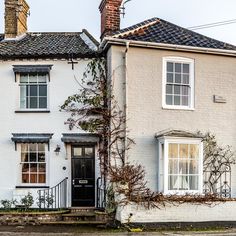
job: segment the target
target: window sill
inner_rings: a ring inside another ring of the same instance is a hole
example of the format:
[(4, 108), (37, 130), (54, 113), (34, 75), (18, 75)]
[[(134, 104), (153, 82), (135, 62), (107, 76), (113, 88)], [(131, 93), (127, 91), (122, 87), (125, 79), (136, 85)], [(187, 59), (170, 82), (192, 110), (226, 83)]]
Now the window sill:
[(28, 109), (30, 110), (16, 110), (15, 113), (50, 113), (50, 110), (32, 110)]
[(195, 108), (188, 107), (178, 106), (162, 106), (162, 109), (165, 110), (182, 110), (191, 111), (195, 111)]
[(47, 189), (50, 187), (48, 186), (39, 186), (41, 185), (37, 186), (32, 185), (30, 186), (17, 186), (14, 188), (19, 189), (24, 189), (35, 188), (39, 189), (37, 188), (43, 188)]

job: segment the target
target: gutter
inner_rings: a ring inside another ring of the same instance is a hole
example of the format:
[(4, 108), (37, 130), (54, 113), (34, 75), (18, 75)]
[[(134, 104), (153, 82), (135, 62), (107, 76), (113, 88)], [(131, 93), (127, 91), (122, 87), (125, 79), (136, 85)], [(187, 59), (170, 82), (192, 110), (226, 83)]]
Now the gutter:
[(126, 46), (126, 43), (129, 43), (129, 46), (140, 47), (150, 48), (161, 49), (170, 50), (181, 51), (194, 52), (208, 54), (220, 55), (236, 57), (236, 50), (215, 49), (211, 48), (195, 47), (191, 46), (187, 46), (170, 44), (159, 43), (147, 42), (130, 40), (114, 38), (115, 37), (105, 37), (102, 41), (100, 45), (101, 49), (105, 50), (111, 45), (117, 45)]

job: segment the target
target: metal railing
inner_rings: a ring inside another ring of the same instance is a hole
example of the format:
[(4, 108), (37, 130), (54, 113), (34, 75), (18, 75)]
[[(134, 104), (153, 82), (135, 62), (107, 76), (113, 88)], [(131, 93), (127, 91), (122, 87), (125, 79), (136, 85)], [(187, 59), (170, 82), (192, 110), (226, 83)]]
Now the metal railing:
[(67, 193), (68, 181), (68, 177), (67, 177), (55, 186), (51, 188), (42, 190), (38, 190), (38, 204), (39, 208), (46, 209), (60, 209), (67, 208)]
[(98, 183), (96, 183), (97, 189), (97, 208), (102, 209), (104, 209), (106, 206), (106, 190), (104, 180), (100, 177), (98, 177), (96, 182)]

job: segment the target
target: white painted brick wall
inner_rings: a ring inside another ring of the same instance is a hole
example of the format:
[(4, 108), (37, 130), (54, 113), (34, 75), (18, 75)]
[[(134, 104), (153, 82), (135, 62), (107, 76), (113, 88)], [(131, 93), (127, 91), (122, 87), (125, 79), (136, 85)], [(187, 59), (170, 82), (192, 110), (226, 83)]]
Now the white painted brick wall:
[(119, 206), (116, 215), (116, 219), (122, 223), (127, 223), (129, 218), (129, 222), (134, 223), (150, 223), (173, 222), (197, 222), (220, 221), (236, 221), (236, 210), (235, 212), (236, 205), (236, 201), (231, 201), (223, 203), (218, 202), (210, 207), (207, 205), (196, 205), (187, 203), (176, 206), (170, 204), (166, 204), (166, 207), (162, 207), (161, 209), (155, 208), (148, 210), (143, 207), (139, 206), (135, 204), (131, 204), (124, 206)]

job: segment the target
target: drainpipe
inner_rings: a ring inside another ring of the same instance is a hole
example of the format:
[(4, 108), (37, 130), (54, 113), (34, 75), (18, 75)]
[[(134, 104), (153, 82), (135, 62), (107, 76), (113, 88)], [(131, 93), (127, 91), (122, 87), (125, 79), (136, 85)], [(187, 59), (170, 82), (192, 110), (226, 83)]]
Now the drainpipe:
[[(127, 125), (128, 109), (128, 54), (130, 43), (128, 42), (126, 42), (126, 48), (124, 57), (125, 69), (125, 98), (124, 110), (125, 112), (125, 146), (126, 148), (127, 140)], [(126, 155), (126, 149), (125, 151), (125, 157)]]

